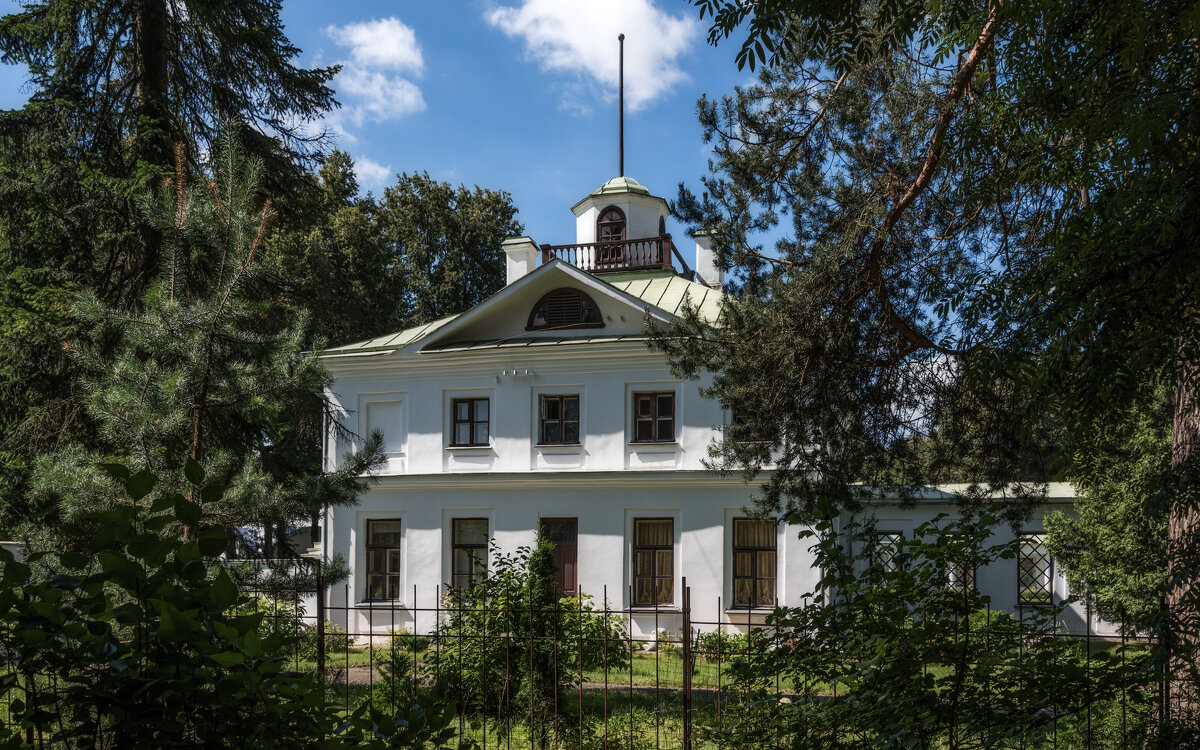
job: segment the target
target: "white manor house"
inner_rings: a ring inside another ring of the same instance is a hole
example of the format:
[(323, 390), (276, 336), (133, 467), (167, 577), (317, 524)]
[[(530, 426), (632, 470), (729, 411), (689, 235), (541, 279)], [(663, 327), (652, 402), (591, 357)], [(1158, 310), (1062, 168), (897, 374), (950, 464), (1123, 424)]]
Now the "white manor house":
[[(366, 633), (402, 627), (424, 632), (433, 625), (432, 610), (447, 586), (466, 586), (487, 566), (489, 539), (508, 551), (533, 542), (540, 526), (554, 543), (558, 583), (564, 591), (590, 593), (596, 605), (629, 611), (635, 636), (678, 627), (685, 577), (691, 592), (691, 619), (738, 628), (761, 622), (775, 604), (798, 605), (817, 579), (812, 554), (793, 526), (748, 517), (746, 508), (757, 487), (708, 471), (701, 461), (732, 415), (698, 393), (705, 382), (675, 380), (662, 353), (648, 349), (643, 320), (669, 321), (689, 303), (709, 317), (718, 315), (723, 279), (705, 237), (697, 238), (693, 273), (664, 229), (669, 206), (633, 179), (618, 176), (575, 204), (576, 244), (538, 247), (528, 236), (506, 240), (507, 286), (462, 314), (382, 337), (329, 350), (322, 356), (335, 380), (328, 393), (348, 433), (361, 437), (382, 429), (387, 459), (370, 490), (354, 505), (328, 509), (323, 518), (321, 556), (344, 555), (352, 570), (347, 586), (335, 588), (329, 605), (349, 632)], [(1069, 508), (1073, 495), (1070, 485), (1051, 485), (1047, 502), (1023, 532), (1020, 556), (976, 571), (975, 582), (1001, 611), (1060, 602), (1070, 594), (1040, 540), (1042, 514), (1055, 507)], [(955, 513), (952, 488), (928, 488), (915, 508), (885, 502), (874, 508), (879, 530), (902, 535), (939, 513)], [(323, 450), (330, 469), (357, 444), (330, 431)], [(1070, 605), (1063, 625), (1078, 633), (1089, 627), (1082, 605)], [(1092, 623), (1092, 632), (1112, 633), (1111, 625)]]

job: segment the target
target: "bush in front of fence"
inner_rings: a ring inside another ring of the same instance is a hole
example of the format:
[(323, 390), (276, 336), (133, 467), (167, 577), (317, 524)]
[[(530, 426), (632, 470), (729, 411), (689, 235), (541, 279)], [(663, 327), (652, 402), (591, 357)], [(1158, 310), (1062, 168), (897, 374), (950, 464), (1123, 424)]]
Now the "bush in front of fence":
[[(858, 746), (956, 747), (1053, 746), (1057, 736), (1082, 738), (1082, 746), (1093, 746), (1099, 732), (1143, 726), (1154, 673), (1145, 649), (1123, 651), (1118, 643), (1101, 647), (1062, 631), (1061, 606), (1031, 608), (1018, 616), (990, 611), (989, 600), (957, 572), (1016, 557), (1016, 545), (991, 542), (994, 514), (972, 519), (937, 518), (917, 528), (909, 538), (890, 542), (887, 559), (873, 553), (878, 538), (870, 524), (838, 523), (831, 509), (802, 535), (812, 539), (820, 581), (814, 594), (800, 607), (776, 609), (761, 634), (771, 640), (766, 648), (751, 648), (731, 664), (730, 703), (721, 724), (704, 728), (704, 736), (727, 748)], [(1091, 722), (1110, 710), (1121, 718), (1106, 717), (1103, 726)]]
[(537, 545), (507, 553), (492, 544), (487, 572), (469, 588), (449, 589), (442, 603), (442, 618), (432, 635), (432, 649), (415, 660), (411, 646), (413, 636), (394, 637), (380, 667), (383, 677), (376, 686), (372, 698), (390, 708), (419, 694), (421, 686), (440, 679), (461, 712), (488, 718), (503, 732), (519, 724), (528, 726), (534, 740), (541, 745), (562, 726), (574, 726), (578, 720), (568, 706), (554, 698), (573, 687), (585, 670), (624, 665), (628, 658), (629, 640), (626, 619), (597, 609), (589, 595), (560, 598), (553, 584), (552, 545), (539, 538)]
[[(83, 519), (88, 531), (86, 550), (52, 559), (41, 552), (20, 563), (5, 549), (0, 555), (0, 747), (138, 747), (373, 748), (442, 746), (455, 732), (453, 699), (422, 706), (407, 702), (388, 712), (364, 705), (347, 715), (328, 699), (325, 687), (313, 674), (287, 670), (300, 635), (283, 627), (263, 632), (265, 616), (217, 560), (228, 544), (223, 526), (204, 526), (201, 505), (179, 494), (153, 495), (156, 477), (145, 471), (132, 475), (122, 466), (110, 465), (108, 471), (128, 492), (128, 503)], [(203, 501), (215, 502), (224, 488), (202, 484), (204, 472), (190, 461), (187, 474)], [(191, 539), (180, 539), (184, 527), (197, 529)]]

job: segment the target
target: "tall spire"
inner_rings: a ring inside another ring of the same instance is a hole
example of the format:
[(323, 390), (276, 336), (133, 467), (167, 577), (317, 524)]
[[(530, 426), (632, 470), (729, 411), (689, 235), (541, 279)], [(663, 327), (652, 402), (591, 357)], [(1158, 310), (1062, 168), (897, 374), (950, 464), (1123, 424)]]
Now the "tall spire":
[(619, 43), (619, 151), (618, 149), (619, 163), (618, 176), (624, 176), (624, 149), (623, 126), (623, 45), (625, 36), (622, 32), (618, 37)]

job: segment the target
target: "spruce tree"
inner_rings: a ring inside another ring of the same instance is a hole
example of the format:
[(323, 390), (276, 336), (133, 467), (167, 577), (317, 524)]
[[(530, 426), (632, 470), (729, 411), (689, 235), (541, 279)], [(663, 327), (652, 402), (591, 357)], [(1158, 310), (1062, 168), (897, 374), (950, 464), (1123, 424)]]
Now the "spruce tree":
[[(189, 176), (181, 144), (177, 150), (176, 172), (144, 206), (149, 220), (164, 236), (164, 265), (134, 314), (105, 304), (94, 294), (82, 296), (74, 312), (99, 338), (120, 341), (114, 352), (86, 340), (68, 343), (73, 357), (85, 372), (86, 409), (100, 427), (101, 448), (77, 444), (39, 459), (32, 506), (19, 516), (20, 530), (29, 538), (119, 501), (119, 489), (98, 470), (99, 462), (117, 460), (134, 470), (149, 469), (202, 507), (204, 524), (273, 526), (310, 517), (328, 505), (350, 502), (365, 488), (367, 471), (378, 461), (378, 435), (368, 440), (340, 471), (323, 474), (319, 455), (323, 426), (322, 391), (331, 381), (316, 355), (303, 349), (308, 319), (297, 313), (280, 325), (268, 299), (258, 294), (263, 239), (272, 216), (271, 200), (258, 200), (262, 163), (243, 155), (232, 128), (218, 144), (206, 173)], [(201, 497), (185, 475), (203, 463), (208, 478), (229, 488), (219, 497)]]

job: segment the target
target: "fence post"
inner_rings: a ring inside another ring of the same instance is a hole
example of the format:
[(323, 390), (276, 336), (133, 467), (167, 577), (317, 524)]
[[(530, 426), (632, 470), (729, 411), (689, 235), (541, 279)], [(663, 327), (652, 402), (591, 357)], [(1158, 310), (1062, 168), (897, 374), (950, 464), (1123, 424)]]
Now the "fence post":
[(317, 654), (317, 673), (323, 687), (325, 683), (325, 664), (326, 656), (325, 649), (326, 645), (325, 634), (325, 589), (323, 577), (322, 561), (319, 557), (316, 561), (316, 620), (317, 642), (316, 646)]
[(690, 601), (690, 589), (687, 585), (686, 577), (682, 577), (683, 597), (682, 630), (683, 692), (683, 750), (692, 750), (692, 630)]

